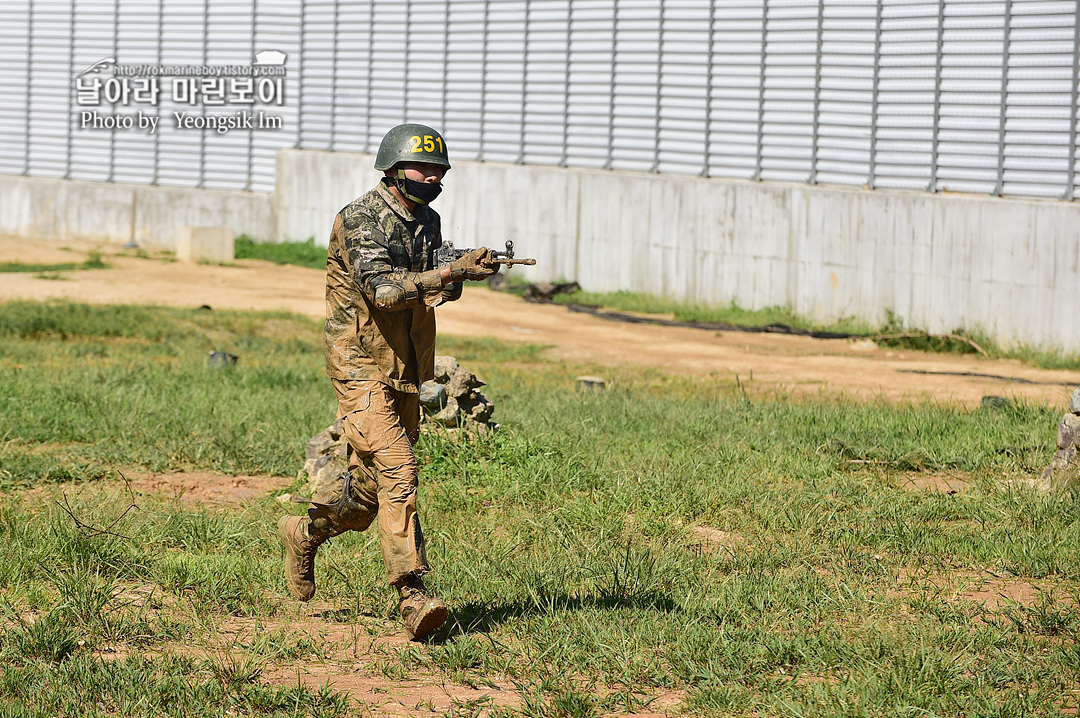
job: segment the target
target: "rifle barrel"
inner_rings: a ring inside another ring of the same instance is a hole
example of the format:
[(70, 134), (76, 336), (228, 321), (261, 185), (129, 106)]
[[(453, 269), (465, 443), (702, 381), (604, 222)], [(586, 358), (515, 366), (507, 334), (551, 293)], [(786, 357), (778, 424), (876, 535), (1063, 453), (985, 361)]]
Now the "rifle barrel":
[(508, 266), (515, 265), (522, 265), (533, 266), (537, 263), (535, 259), (499, 258), (490, 260), (490, 264), (500, 264)]

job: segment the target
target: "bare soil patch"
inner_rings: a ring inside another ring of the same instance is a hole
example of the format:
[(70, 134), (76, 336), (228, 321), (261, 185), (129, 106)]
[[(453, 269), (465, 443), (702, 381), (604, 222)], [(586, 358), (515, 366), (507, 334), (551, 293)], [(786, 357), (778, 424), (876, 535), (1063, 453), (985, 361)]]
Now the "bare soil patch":
[[(294, 480), (290, 477), (268, 476), (224, 475), (207, 472), (183, 472), (163, 474), (123, 471), (137, 502), (138, 495), (153, 494), (185, 502), (215, 506), (238, 506), (264, 497), (273, 491), (287, 488)], [(98, 482), (70, 484), (66, 483), (35, 487), (18, 491), (18, 495), (26, 502), (67, 494), (72, 496), (100, 491), (111, 492), (124, 491), (125, 485), (119, 477)]]
[(339, 670), (327, 665), (300, 662), (290, 667), (276, 667), (263, 673), (262, 679), (271, 684), (283, 686), (302, 684), (314, 689), (327, 685), (361, 703), (376, 717), (443, 716), (451, 713), (452, 708), (458, 714), (475, 715), (475, 711), (494, 707), (511, 708), (520, 705), (520, 697), (511, 684), (490, 686), (484, 685), (468, 686), (454, 683), (433, 675), (418, 675), (414, 680), (393, 680), (358, 669), (343, 668)]
[(206, 472), (182, 472), (170, 474), (128, 474), (132, 489), (140, 493), (153, 493), (170, 497), (178, 500), (211, 505), (238, 505), (262, 498), (271, 492), (288, 487), (293, 481), (292, 477), (269, 476), (223, 475)]
[[(780, 393), (796, 397), (844, 395), (859, 400), (958, 402), (974, 408), (985, 395), (1010, 396), (1065, 407), (1070, 387), (1080, 384), (1080, 372), (1040, 370), (1011, 360), (881, 349), (864, 340), (826, 340), (771, 334), (753, 334), (611, 322), (586, 314), (572, 314), (559, 305), (529, 304), (512, 295), (470, 286), (462, 300), (438, 309), (440, 332), (463, 337), (494, 337), (507, 341), (546, 344), (551, 358), (604, 366), (635, 363), (667, 372), (739, 381), (755, 394)], [(325, 315), (323, 271), (243, 259), (228, 267), (119, 256), (117, 247), (70, 243), (74, 251), (58, 251), (59, 242), (35, 242), (20, 238), (0, 237), (0, 261), (35, 263), (84, 260), (91, 248), (102, 252), (111, 269), (63, 272), (66, 281), (51, 281), (28, 274), (6, 274), (0, 285), (0, 300), (62, 298), (81, 302), (154, 304), (170, 306), (289, 311), (319, 319)]]
[(970, 476), (963, 472), (913, 472), (900, 476), (900, 487), (907, 491), (915, 491), (933, 493), (957, 494), (963, 492), (972, 486), (973, 482)]
[(691, 528), (691, 534), (697, 543), (695, 545), (706, 551), (714, 551), (722, 549), (735, 550), (744, 547), (747, 543), (746, 539), (740, 534), (719, 529), (711, 526), (699, 525)]
[(918, 569), (900, 568), (895, 595), (909, 596), (918, 593), (932, 593), (947, 602), (976, 607), (992, 612), (1017, 604), (1029, 608), (1038, 606), (1052, 598), (1055, 603), (1075, 609), (1077, 605), (1075, 597), (1069, 597), (1057, 590), (1056, 582), (1049, 580), (1034, 580), (1011, 576), (1000, 575), (990, 571), (959, 570), (950, 572), (933, 571), (928, 573)]

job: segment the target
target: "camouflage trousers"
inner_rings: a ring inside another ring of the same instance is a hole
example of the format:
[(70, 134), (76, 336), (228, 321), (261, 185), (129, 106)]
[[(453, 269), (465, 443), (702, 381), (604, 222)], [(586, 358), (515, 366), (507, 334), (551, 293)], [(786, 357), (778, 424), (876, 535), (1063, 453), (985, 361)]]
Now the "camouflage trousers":
[(380, 382), (363, 380), (332, 380), (339, 402), (338, 416), (341, 420), (348, 446), (349, 473), (325, 485), (312, 500), (319, 503), (308, 510), (314, 530), (337, 535), (349, 530), (364, 531), (377, 518), (377, 530), (388, 582), (393, 585), (411, 574), (422, 575), (429, 570), (417, 509), (418, 468), (413, 449), (419, 434), (419, 398), (417, 394), (399, 392)]

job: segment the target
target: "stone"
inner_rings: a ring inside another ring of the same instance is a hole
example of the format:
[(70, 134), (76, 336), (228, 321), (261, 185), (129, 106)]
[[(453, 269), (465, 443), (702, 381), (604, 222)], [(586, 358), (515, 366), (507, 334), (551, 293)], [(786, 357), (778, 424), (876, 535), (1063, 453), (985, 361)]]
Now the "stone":
[(1059, 423), (1057, 437), (1057, 448), (1060, 450), (1065, 450), (1077, 447), (1080, 443), (1080, 415), (1070, 413), (1064, 415)]
[[(490, 421), (495, 405), (478, 389), (486, 385), (483, 380), (459, 364), (453, 356), (436, 356), (434, 364), (434, 380), (424, 385), (433, 384), (428, 390), (421, 386), (421, 404), (430, 396), (432, 401), (424, 418), (435, 424), (451, 429), (466, 428), (477, 428), (496, 429), (498, 425)], [(441, 388), (445, 395), (445, 401), (439, 396), (439, 403), (433, 402), (439, 391), (436, 386)]]
[(606, 380), (602, 378), (593, 376), (578, 376), (576, 386), (579, 391), (603, 391), (606, 387)]
[(332, 425), (318, 434), (309, 441), (305, 449), (305, 459), (312, 460), (327, 454), (334, 454), (345, 455), (345, 444), (343, 440), (343, 428), (339, 419)]
[(1077, 415), (1080, 415), (1080, 386), (1073, 393), (1071, 399), (1069, 409), (1070, 412)]
[(304, 470), (308, 477), (308, 485), (309, 497), (313, 497), (319, 494), (323, 486), (332, 481), (348, 470), (348, 461), (344, 455), (324, 455), (305, 463)]
[(1054, 455), (1050, 465), (1045, 469), (1040, 478), (1039, 487), (1047, 489), (1051, 488), (1055, 485), (1067, 482), (1071, 477), (1075, 475), (1080, 465), (1078, 460), (1076, 447), (1057, 451)]
[(177, 259), (183, 261), (226, 264), (231, 264), (235, 258), (235, 233), (229, 228), (195, 227), (181, 226), (178, 233), (176, 255)]
[(340, 419), (311, 439), (305, 447), (306, 460), (302, 471), (308, 476), (309, 497), (314, 495), (325, 483), (335, 478), (348, 469), (347, 446)]
[[(449, 396), (455, 398), (460, 398), (467, 395), (470, 390), (486, 385), (479, 377), (460, 366), (453, 357), (440, 357), (436, 359), (437, 365), (435, 381), (444, 385)], [(444, 359), (442, 366), (438, 366), (439, 359)]]
[(446, 407), (448, 400), (448, 395), (446, 389), (443, 385), (433, 381), (428, 381), (421, 385), (419, 397), (419, 402), (422, 408), (431, 413), (436, 413)]
[(560, 294), (572, 293), (580, 290), (580, 285), (576, 282), (559, 283), (543, 282), (539, 282), (527, 286), (522, 298), (526, 301), (538, 303), (542, 303), (551, 302), (554, 296)]
[(210, 351), (208, 361), (210, 366), (214, 368), (228, 368), (233, 367), (237, 364), (239, 357), (229, 353), (221, 351)]
[(434, 381), (442, 384), (446, 384), (451, 376), (460, 366), (454, 357), (450, 356), (436, 356), (434, 362)]
[(488, 423), (494, 410), (494, 404), (482, 394), (475, 392), (474, 402), (467, 410), (467, 415), (470, 420), (483, 424)]
[(984, 410), (994, 410), (1007, 409), (1013, 404), (1008, 398), (999, 396), (983, 396), (981, 399), (980, 408)]
[(432, 416), (431, 420), (441, 425), (453, 428), (458, 427), (461, 416), (461, 412), (460, 407), (456, 399), (452, 397), (448, 397), (446, 406), (437, 413)]

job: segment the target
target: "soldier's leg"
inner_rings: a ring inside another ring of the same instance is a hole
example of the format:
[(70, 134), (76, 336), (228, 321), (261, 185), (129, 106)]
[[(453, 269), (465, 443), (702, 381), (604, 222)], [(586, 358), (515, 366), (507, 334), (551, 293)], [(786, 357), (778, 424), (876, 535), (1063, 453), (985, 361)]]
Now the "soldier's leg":
[[(399, 610), (410, 637), (416, 638), (428, 635), (445, 622), (448, 612), (444, 603), (428, 594), (420, 575), (428, 571), (424, 541), (416, 508), (418, 473), (413, 446), (418, 437), (419, 423), (418, 396), (393, 391), (386, 386), (375, 382), (348, 382), (354, 399), (349, 406), (355, 410), (343, 417), (343, 428), (351, 446), (363, 447), (358, 459), (376, 476), (378, 531), (388, 582), (397, 588), (400, 597)], [(373, 484), (369, 481), (362, 483), (361, 500), (370, 500)]]
[(361, 437), (349, 437), (350, 432), (346, 431), (345, 435), (348, 442), (349, 471), (323, 485), (312, 498), (313, 503), (308, 512), (313, 528), (336, 536), (348, 530), (363, 531), (375, 520), (378, 510), (378, 475), (369, 455), (359, 453), (352, 440), (362, 441)]
[[(449, 614), (447, 607), (440, 599), (431, 596), (422, 579), (419, 572), (412, 572), (393, 584), (398, 588), (400, 600), (399, 612), (411, 638), (424, 638), (444, 624)], [(395, 410), (401, 421), (402, 426), (411, 445), (415, 445), (419, 435), (419, 395), (400, 392), (392, 392)], [(412, 513), (415, 530), (420, 537), (421, 552), (423, 549), (423, 539), (416, 507), (415, 490), (413, 494)], [(426, 556), (424, 562), (426, 567)]]
[(361, 457), (372, 465), (377, 473), (378, 509), (378, 530), (388, 582), (396, 586), (411, 574), (419, 576), (428, 570), (423, 538), (416, 510), (416, 495), (418, 471), (410, 436), (416, 437), (416, 420), (399, 416), (393, 390), (379, 382), (347, 382), (368, 393), (367, 397), (356, 404), (362, 408), (343, 417), (343, 427), (350, 444), (363, 446), (367, 453)]
[[(318, 549), (327, 539), (349, 530), (364, 531), (378, 514), (378, 490), (377, 473), (371, 461), (362, 437), (349, 436), (347, 431), (349, 470), (323, 485), (313, 497), (307, 516), (284, 516), (278, 522), (278, 535), (285, 549), (284, 571), (290, 592), (299, 600), (306, 601), (313, 597), (316, 591), (315, 572), (315, 560)], [(348, 406), (347, 397), (342, 397), (339, 392), (340, 406)]]

